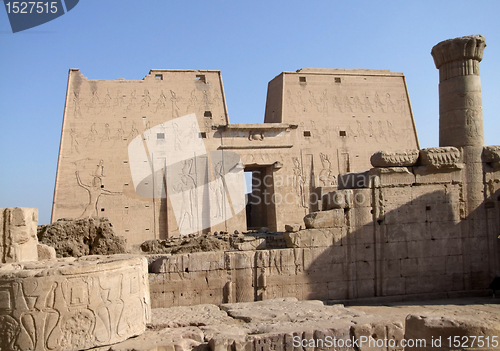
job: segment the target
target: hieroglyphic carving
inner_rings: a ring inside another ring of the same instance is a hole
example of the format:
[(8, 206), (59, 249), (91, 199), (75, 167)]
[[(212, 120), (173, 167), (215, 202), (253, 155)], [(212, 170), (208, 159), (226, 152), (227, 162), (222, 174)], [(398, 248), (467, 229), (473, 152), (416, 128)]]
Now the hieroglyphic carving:
[(366, 143), (367, 141), (367, 133), (364, 132), (361, 122), (358, 119), (357, 124), (357, 133), (360, 138), (361, 136)]
[(306, 207), (305, 190), (306, 177), (304, 176), (301, 163), (298, 157), (293, 157), (292, 160), (293, 160), (294, 168), (294, 177), (293, 179), (297, 197), (299, 198), (300, 204), (302, 207)]
[(180, 212), (181, 212), (179, 223), (179, 230), (182, 230), (184, 222), (187, 218), (188, 229), (193, 229), (194, 211), (193, 207), (196, 203), (196, 183), (192, 175), (193, 163), (193, 159), (189, 159), (184, 161), (184, 165), (181, 172), (179, 184), (173, 186), (176, 192), (182, 193), (182, 200)]
[(180, 109), (177, 103), (179, 100), (179, 99), (176, 94), (173, 90), (170, 90), (171, 97), (172, 111), (172, 118), (176, 118), (180, 116)]
[(71, 152), (72, 154), (74, 150), (77, 153), (79, 153), (79, 148), (78, 135), (74, 129), (72, 128), (71, 130), (70, 128), (71, 146)]
[(75, 106), (74, 107), (74, 114), (75, 118), (82, 118), (81, 109), (81, 104), (80, 93), (75, 91), (74, 93), (73, 102)]
[(187, 115), (188, 113), (197, 112), (193, 110), (198, 106), (198, 99), (196, 95), (196, 89), (193, 89), (190, 94), (190, 96), (187, 107), (186, 111)]
[(90, 142), (90, 144), (94, 144), (96, 141), (98, 134), (95, 123), (93, 123), (90, 128), (89, 134), (84, 138), (87, 139), (86, 146), (88, 146)]
[(130, 139), (132, 139), (139, 134), (139, 132), (137, 128), (136, 127), (135, 122), (132, 122), (131, 130), (127, 138)]
[(150, 94), (148, 89), (145, 89), (144, 92), (143, 96), (142, 94), (141, 105), (141, 109), (148, 108), (150, 104), (151, 100)]
[(113, 137), (113, 148), (117, 143), (120, 144), (123, 140), (125, 132), (123, 129), (122, 122), (120, 121), (119, 123), (120, 125), (115, 134)]
[(103, 135), (101, 139), (100, 145), (102, 145), (104, 143), (108, 143), (111, 139), (111, 131), (109, 125), (109, 123), (106, 123), (105, 126), (105, 130)]
[(331, 163), (328, 155), (321, 153), (320, 152), (320, 157), (322, 165), (322, 169), (320, 172), (319, 178), (321, 185), (325, 187), (328, 186), (333, 186), (337, 184), (336, 176), (333, 173)]
[(155, 112), (157, 112), (161, 109), (165, 109), (166, 107), (167, 98), (162, 89), (159, 97), (155, 104), (156, 106), (156, 108)]
[(147, 280), (147, 262), (142, 258), (124, 255), (116, 255), (112, 257), (97, 256), (81, 259), (62, 259), (31, 264), (13, 268), (3, 266), (0, 275), (0, 350), (33, 351), (75, 351), (119, 342), (144, 332), (146, 323), (150, 316), (149, 291)]
[(262, 131), (249, 131), (249, 134), (248, 139), (251, 141), (263, 141), (264, 137), (264, 132)]
[(102, 179), (104, 171), (103, 161), (101, 160), (95, 172), (92, 176), (93, 178), (90, 185), (84, 184), (82, 181), (78, 170), (75, 172), (77, 183), (80, 187), (84, 188), (88, 193), (89, 197), (88, 203), (85, 208), (82, 214), (79, 218), (82, 218), (94, 216), (98, 216), (99, 213), (98, 208), (98, 204), (100, 196), (105, 195), (121, 195), (121, 192), (116, 192), (105, 190), (102, 184)]

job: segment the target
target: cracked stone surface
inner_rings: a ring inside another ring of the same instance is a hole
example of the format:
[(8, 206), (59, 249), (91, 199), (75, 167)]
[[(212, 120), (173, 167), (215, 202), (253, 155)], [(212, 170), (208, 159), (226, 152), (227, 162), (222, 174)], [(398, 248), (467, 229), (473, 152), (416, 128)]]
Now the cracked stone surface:
[[(208, 304), (195, 306), (154, 309), (152, 313), (152, 320), (144, 334), (115, 345), (94, 349), (100, 351), (115, 351), (214, 350), (257, 350), (264, 349), (287, 350), (302, 350), (302, 348), (293, 348), (292, 342), (294, 335), (304, 339), (333, 337), (346, 339), (350, 337), (373, 336), (397, 340), (420, 337), (427, 338), (452, 332), (463, 335), (480, 330), (487, 335), (500, 335), (500, 299), (487, 298), (471, 298), (450, 300), (422, 301), (411, 303), (394, 303), (381, 306), (361, 306), (325, 305), (320, 301), (299, 301), (294, 298), (286, 298), (256, 302), (227, 304), (217, 306)], [(412, 330), (405, 329), (405, 323), (412, 326)], [(374, 350), (361, 347), (359, 351)]]

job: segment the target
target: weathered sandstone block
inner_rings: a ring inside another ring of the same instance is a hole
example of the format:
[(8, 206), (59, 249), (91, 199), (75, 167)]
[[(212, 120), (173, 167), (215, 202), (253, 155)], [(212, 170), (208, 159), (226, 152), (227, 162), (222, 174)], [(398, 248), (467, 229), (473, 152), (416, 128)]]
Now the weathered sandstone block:
[(321, 228), (339, 227), (345, 225), (344, 210), (342, 209), (333, 209), (333, 210), (314, 212), (309, 214), (304, 217), (304, 222), (307, 229)]
[[(411, 314), (406, 317), (405, 340), (420, 340), (425, 339), (426, 347), (408, 347), (404, 350), (465, 350), (469, 349), (482, 350), (500, 350), (500, 320), (480, 312), (478, 314), (478, 319), (471, 316), (464, 317), (459, 315), (425, 314)], [(436, 344), (436, 340), (440, 340), (441, 344)], [(484, 314), (484, 320), (481, 314)]]
[(10, 208), (0, 209), (0, 264), (3, 263), (29, 261), (38, 261), (37, 245), (38, 243), (37, 236), (38, 210), (35, 208), (23, 208), (18, 207)]
[(57, 258), (55, 249), (53, 247), (43, 244), (38, 244), (37, 247), (38, 256), (38, 260), (56, 259)]
[(463, 167), (463, 165), (461, 162), (461, 153), (457, 148), (453, 147), (435, 147), (433, 148), (422, 149), (420, 152), (420, 160), (421, 164), (435, 169), (459, 169)]
[(37, 351), (72, 351), (116, 343), (144, 332), (150, 315), (149, 287), (147, 277), (147, 260), (141, 257), (128, 255), (117, 255), (113, 256), (88, 256), (80, 259), (70, 258), (46, 261), (4, 264), (0, 266), (0, 350)]
[(349, 189), (344, 190), (340, 190), (334, 191), (324, 195), (322, 200), (323, 206), (323, 210), (351, 208), (353, 207), (353, 190)]
[(288, 232), (284, 233), (284, 237), (287, 244), (287, 247), (291, 248), (318, 247), (328, 247), (333, 245), (337, 241), (341, 239), (343, 235), (342, 228), (331, 228), (326, 230), (324, 229), (309, 229), (303, 230), (296, 232)]
[(296, 232), (302, 229), (302, 225), (297, 223), (294, 223), (290, 224), (285, 224), (285, 231), (290, 232)]
[(389, 167), (385, 168), (374, 168), (369, 171), (369, 175), (372, 186), (379, 187), (389, 187), (405, 185), (410, 185), (415, 183), (415, 175), (406, 167)]
[(411, 150), (395, 151), (379, 151), (375, 153), (371, 156), (370, 161), (373, 167), (404, 167), (413, 166), (417, 162), (419, 155), (419, 150), (415, 149), (409, 149)]

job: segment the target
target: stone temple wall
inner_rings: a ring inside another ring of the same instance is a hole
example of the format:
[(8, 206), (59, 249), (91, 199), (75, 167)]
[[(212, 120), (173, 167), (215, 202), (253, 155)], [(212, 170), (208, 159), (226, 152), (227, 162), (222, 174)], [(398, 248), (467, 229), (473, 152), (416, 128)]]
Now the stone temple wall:
[[(485, 292), (493, 278), (500, 273), (499, 206), (497, 199), (500, 195), (500, 173), (492, 168), (490, 163), (484, 161), (486, 200), (474, 213), (467, 213), (462, 177), (464, 172), (455, 148), (435, 148), (421, 151), (419, 166), (403, 167), (377, 167), (364, 174), (360, 186), (365, 188), (340, 190), (325, 195), (323, 205), (325, 210), (304, 217), (307, 229), (285, 233), (288, 249), (237, 251), (184, 254), (161, 258), (153, 263), (150, 283), (153, 308), (208, 303), (218, 304), (290, 297), (336, 301), (361, 298), (386, 297), (405, 299), (455, 297)], [(439, 160), (448, 162), (429, 164), (436, 152), (440, 154)]]

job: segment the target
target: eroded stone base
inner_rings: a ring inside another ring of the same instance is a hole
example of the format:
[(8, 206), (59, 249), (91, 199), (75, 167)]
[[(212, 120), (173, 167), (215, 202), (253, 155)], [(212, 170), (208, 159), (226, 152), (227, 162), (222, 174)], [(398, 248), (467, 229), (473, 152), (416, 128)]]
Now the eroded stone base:
[(144, 332), (150, 315), (149, 287), (147, 277), (147, 259), (130, 255), (115, 255), (113, 256), (88, 256), (77, 259), (71, 258), (33, 262), (15, 263), (0, 265), (0, 350), (33, 351), (66, 351), (81, 350), (103, 345), (117, 343)]

